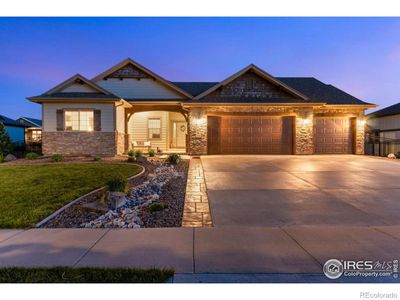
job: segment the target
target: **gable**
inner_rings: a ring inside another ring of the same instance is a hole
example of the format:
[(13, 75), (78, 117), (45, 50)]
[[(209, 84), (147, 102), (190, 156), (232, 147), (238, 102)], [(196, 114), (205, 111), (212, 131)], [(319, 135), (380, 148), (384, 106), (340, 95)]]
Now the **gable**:
[(86, 93), (98, 93), (99, 91), (91, 87), (82, 81), (76, 80), (76, 81), (59, 90), (58, 92), (61, 93), (69, 93), (73, 92)]
[(192, 98), (192, 95), (170, 82), (129, 58), (128, 58), (92, 79), (96, 84), (120, 97), (129, 100), (155, 99), (159, 100), (168, 99), (178, 99), (176, 100)]
[(258, 75), (250, 71), (248, 71), (212, 92), (202, 98), (201, 101), (224, 102), (235, 102), (262, 101), (269, 102), (287, 100), (287, 101), (296, 100), (298, 101), (303, 99), (287, 92), (279, 86)]
[(105, 79), (112, 78), (134, 78), (138, 79), (147, 78), (151, 78), (150, 76), (137, 67), (130, 63), (127, 64), (116, 71), (105, 77)]
[(130, 100), (138, 99), (136, 100), (147, 99), (166, 99), (164, 100), (173, 99), (187, 99), (181, 95), (181, 94), (162, 84), (158, 81), (150, 78), (143, 78), (139, 80), (134, 78), (108, 78), (96, 82), (99, 86), (126, 100)]

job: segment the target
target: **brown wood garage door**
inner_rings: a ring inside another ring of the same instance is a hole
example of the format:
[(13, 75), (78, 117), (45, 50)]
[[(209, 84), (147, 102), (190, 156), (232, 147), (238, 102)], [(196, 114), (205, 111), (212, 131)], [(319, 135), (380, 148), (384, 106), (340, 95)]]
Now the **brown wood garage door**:
[(354, 120), (350, 118), (340, 117), (316, 117), (314, 127), (314, 136), (315, 154), (352, 154), (354, 146), (353, 145), (354, 135), (353, 131), (354, 125)]
[(223, 116), (219, 117), (213, 116), (208, 117), (208, 154), (293, 154), (293, 136), (292, 132), (293, 122), (293, 117), (248, 116)]

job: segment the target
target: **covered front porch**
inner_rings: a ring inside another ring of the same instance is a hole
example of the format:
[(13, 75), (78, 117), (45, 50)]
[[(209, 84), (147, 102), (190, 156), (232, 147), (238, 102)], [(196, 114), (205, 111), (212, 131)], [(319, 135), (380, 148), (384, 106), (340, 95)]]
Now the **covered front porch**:
[(188, 130), (187, 113), (182, 109), (180, 105), (154, 105), (152, 106), (132, 105), (132, 108), (125, 108), (125, 152), (132, 149), (136, 150), (139, 149), (146, 153), (149, 149), (153, 149), (158, 153), (187, 153)]

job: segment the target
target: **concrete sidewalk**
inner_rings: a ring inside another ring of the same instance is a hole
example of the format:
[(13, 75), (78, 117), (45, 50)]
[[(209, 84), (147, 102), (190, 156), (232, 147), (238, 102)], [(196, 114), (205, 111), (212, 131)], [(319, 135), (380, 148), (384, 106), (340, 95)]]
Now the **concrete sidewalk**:
[[(241, 278), (247, 274), (264, 274), (263, 277), (255, 277), (248, 275), (256, 281), (262, 278), (284, 278), (275, 274), (292, 274), (312, 274), (311, 278), (321, 275), (324, 262), (330, 258), (345, 259), (391, 260), (399, 259), (400, 239), (400, 226), (369, 227), (351, 226), (336, 227), (322, 226), (290, 226), (290, 227), (190, 228), (175, 228), (127, 230), (121, 229), (44, 229), (16, 230), (0, 230), (0, 267), (11, 266), (52, 266), (56, 265), (75, 266), (134, 267), (147, 268), (151, 267), (172, 268), (178, 273), (176, 282), (189, 281), (199, 278), (206, 282), (205, 273), (212, 273), (217, 281), (227, 281), (226, 276), (217, 280), (217, 274), (238, 274), (229, 278)], [(182, 274), (198, 274), (194, 277), (188, 277)]]

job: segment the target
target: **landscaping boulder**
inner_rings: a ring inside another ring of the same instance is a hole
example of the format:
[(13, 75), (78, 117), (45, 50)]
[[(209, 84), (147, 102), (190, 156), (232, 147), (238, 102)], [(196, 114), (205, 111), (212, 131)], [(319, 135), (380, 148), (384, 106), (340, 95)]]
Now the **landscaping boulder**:
[(8, 154), (4, 159), (5, 162), (8, 162), (13, 161), (17, 159), (14, 155), (10, 154)]
[(387, 157), (390, 159), (396, 159), (396, 158), (395, 154), (391, 153), (390, 154), (389, 153)]
[(122, 192), (108, 192), (110, 191), (106, 192), (105, 200), (108, 206), (113, 210), (114, 210), (121, 207), (126, 204), (127, 199), (126, 198), (126, 194)]

